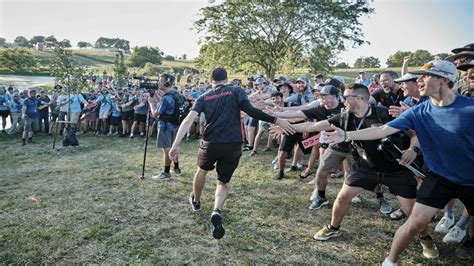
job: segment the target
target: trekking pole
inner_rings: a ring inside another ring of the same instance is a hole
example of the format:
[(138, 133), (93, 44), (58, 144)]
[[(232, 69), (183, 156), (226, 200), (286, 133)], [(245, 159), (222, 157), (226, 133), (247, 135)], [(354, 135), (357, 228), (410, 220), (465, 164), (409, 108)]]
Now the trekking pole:
[(142, 179), (146, 178), (144, 176), (146, 160), (147, 146), (148, 141), (149, 137), (149, 124), (150, 114), (150, 110), (148, 110), (147, 115), (146, 127), (145, 131), (145, 145), (143, 161), (142, 168), (142, 174), (140, 178)]

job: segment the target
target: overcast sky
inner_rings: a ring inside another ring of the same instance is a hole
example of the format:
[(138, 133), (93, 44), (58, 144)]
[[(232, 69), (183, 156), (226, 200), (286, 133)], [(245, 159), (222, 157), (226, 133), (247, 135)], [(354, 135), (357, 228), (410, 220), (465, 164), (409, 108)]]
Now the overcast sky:
[[(206, 0), (141, 0), (137, 1), (113, 0), (0, 0), (0, 36), (11, 42), (20, 35), (30, 38), (35, 35), (54, 35), (58, 40), (69, 39), (74, 46), (80, 41), (94, 42), (98, 37), (116, 37), (129, 40), (132, 46), (141, 45), (157, 46), (166, 54), (178, 56), (186, 53), (190, 59), (196, 57), (199, 52), (198, 36), (192, 29), (192, 23), (197, 17), (200, 8), (211, 4)], [(348, 62), (351, 66), (359, 56), (375, 56), (384, 64), (388, 56), (398, 50), (409, 51), (424, 49), (434, 53), (447, 53), (454, 48), (474, 42), (474, 0), (374, 0), (369, 4), (376, 10), (374, 14), (361, 20), (365, 37), (372, 44), (350, 49), (340, 54), (340, 62)], [(215, 4), (223, 0), (217, 0)]]

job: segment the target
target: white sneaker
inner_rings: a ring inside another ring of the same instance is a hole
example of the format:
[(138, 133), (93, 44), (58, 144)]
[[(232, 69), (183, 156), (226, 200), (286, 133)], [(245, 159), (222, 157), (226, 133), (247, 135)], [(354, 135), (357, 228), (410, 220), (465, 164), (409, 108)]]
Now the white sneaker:
[(398, 264), (390, 261), (387, 257), (383, 262), (382, 265), (383, 266), (398, 266)]
[(307, 184), (312, 186), (316, 184), (317, 179), (315, 178), (311, 180), (308, 182), (309, 183)]
[(272, 160), (271, 164), (272, 162), (272, 165), (274, 165), (278, 163), (278, 157), (277, 157), (273, 160)]
[(305, 168), (304, 165), (299, 162), (298, 162), (296, 166), (297, 168), (297, 170), (303, 170)]
[(453, 226), (445, 236), (443, 239), (443, 242), (446, 243), (461, 243), (464, 238), (466, 234), (466, 230), (464, 230), (457, 226)]
[(452, 225), (453, 226), (455, 222), (454, 218), (450, 218), (446, 216), (445, 216), (441, 218), (441, 219), (438, 223), (435, 228), (435, 232), (444, 233), (448, 233), (448, 232)]
[(351, 202), (354, 204), (361, 203), (361, 199), (357, 196), (356, 196), (352, 198)]
[(312, 201), (316, 199), (318, 195), (318, 191), (317, 188), (315, 188), (312, 193), (310, 197), (310, 201)]

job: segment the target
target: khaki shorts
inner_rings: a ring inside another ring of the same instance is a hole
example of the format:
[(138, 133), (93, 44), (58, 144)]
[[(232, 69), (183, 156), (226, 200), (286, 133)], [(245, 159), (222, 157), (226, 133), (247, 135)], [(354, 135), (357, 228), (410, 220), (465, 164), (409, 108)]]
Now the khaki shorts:
[(346, 153), (337, 151), (330, 147), (326, 149), (323, 155), (320, 159), (320, 163), (318, 168), (318, 172), (324, 172), (328, 173), (337, 169), (345, 159), (348, 159), (351, 164), (352, 165), (354, 161), (353, 157), (351, 153)]
[(73, 123), (78, 123), (80, 115), (80, 112), (71, 112), (70, 122)]
[(33, 132), (34, 130), (38, 130), (39, 126), (39, 122), (38, 118), (33, 119), (33, 118), (26, 117), (24, 125), (24, 132)]

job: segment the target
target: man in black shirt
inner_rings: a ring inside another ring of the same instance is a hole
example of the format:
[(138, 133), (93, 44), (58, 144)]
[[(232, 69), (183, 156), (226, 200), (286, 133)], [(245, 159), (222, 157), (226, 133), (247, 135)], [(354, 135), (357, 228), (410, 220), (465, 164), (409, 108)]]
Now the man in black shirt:
[(43, 120), (44, 122), (44, 132), (48, 133), (49, 131), (49, 108), (50, 98), (46, 95), (44, 90), (40, 90), (40, 93), (38, 99), (40, 100), (40, 104), (38, 109), (39, 111), (39, 131), (41, 131)]
[(380, 79), (380, 83), (383, 90), (378, 90), (373, 93), (372, 96), (376, 101), (378, 103), (382, 106), (389, 108), (394, 105), (395, 106), (400, 106), (400, 101), (404, 101), (405, 97), (402, 90), (400, 89), (398, 84), (394, 80), (398, 78), (398, 74), (392, 71), (385, 71), (381, 73)]
[(292, 127), (287, 121), (270, 116), (253, 107), (243, 89), (227, 85), (227, 71), (223, 68), (217, 68), (212, 71), (210, 79), (214, 84), (213, 89), (209, 90), (198, 98), (191, 110), (180, 126), (169, 154), (171, 160), (176, 160), (178, 154), (180, 142), (189, 130), (195, 118), (201, 113), (205, 112), (206, 123), (198, 155), (198, 169), (194, 177), (193, 190), (189, 198), (193, 211), (201, 210), (200, 202), (207, 172), (212, 170), (216, 167), (218, 178), (215, 196), (214, 210), (211, 215), (211, 221), (214, 227), (213, 236), (217, 239), (223, 238), (225, 231), (222, 223), (221, 210), (228, 195), (228, 184), (238, 164), (242, 153), (241, 148), (244, 139), (240, 114), (241, 110), (257, 119), (277, 124), (284, 128), (286, 132), (293, 132)]

